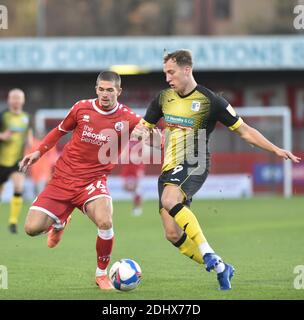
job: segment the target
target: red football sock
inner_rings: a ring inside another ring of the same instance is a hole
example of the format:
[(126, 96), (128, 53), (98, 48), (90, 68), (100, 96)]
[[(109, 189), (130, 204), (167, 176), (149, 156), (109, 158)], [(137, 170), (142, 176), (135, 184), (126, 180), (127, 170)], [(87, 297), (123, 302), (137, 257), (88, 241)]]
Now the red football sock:
[(99, 269), (105, 270), (109, 264), (110, 260), (110, 257), (112, 250), (114, 240), (114, 236), (113, 234), (110, 238), (106, 237), (101, 238), (101, 234), (105, 231), (107, 232), (109, 230), (100, 230), (99, 229), (98, 234), (96, 241), (97, 262), (97, 265)]
[(139, 194), (135, 194), (133, 201), (133, 204), (135, 208), (140, 207), (141, 203), (141, 196)]

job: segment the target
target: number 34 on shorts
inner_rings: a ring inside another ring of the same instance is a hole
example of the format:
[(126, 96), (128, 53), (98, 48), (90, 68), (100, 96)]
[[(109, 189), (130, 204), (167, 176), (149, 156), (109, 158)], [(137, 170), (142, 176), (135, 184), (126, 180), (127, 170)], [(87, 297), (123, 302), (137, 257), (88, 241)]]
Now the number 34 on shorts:
[(98, 191), (103, 194), (108, 194), (107, 186), (106, 185), (103, 181), (99, 180), (92, 183), (85, 188), (88, 191), (87, 194), (90, 195), (96, 191)]

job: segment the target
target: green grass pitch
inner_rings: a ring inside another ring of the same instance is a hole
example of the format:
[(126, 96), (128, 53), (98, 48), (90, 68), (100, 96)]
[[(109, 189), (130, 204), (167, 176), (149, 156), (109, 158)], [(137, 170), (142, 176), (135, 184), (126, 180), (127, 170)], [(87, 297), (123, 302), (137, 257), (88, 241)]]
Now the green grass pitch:
[(236, 272), (232, 282), (233, 289), (228, 292), (219, 292), (215, 274), (206, 272), (202, 266), (179, 254), (178, 250), (168, 243), (164, 238), (160, 220), (157, 211), (157, 201), (144, 202), (144, 215), (135, 218), (130, 214), (131, 208), (130, 202), (114, 202), (114, 220), (115, 242), (111, 263), (121, 258), (131, 258), (137, 261), (142, 269), (142, 282), (136, 290), (128, 292), (121, 292), (114, 290), (110, 292), (103, 292), (95, 286), (94, 277), (96, 265), (95, 246), (96, 228), (90, 220), (78, 211), (74, 211), (72, 220), (65, 233), (59, 246), (53, 249), (46, 248), (46, 236), (30, 237), (23, 232), (23, 224), (29, 204), (25, 204), (19, 225), (19, 233), (15, 235), (9, 234), (7, 226), (8, 204), (0, 204), (0, 265), (6, 266), (8, 271), (8, 289), (0, 289), (0, 299), (98, 299), (102, 300), (175, 299), (183, 300), (192, 299), (304, 299), (304, 289), (294, 289), (294, 268), (298, 265), (304, 265), (304, 197), (286, 200), (279, 198), (260, 198), (248, 200), (195, 200), (192, 206), (203, 228), (206, 237), (213, 248), (228, 262), (235, 266)]

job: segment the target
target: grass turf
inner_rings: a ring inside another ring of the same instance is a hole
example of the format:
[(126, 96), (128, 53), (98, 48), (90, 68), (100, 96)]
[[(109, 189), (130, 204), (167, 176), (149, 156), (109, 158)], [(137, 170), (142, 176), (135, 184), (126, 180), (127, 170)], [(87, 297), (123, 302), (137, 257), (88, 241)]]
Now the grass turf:
[(68, 227), (59, 246), (53, 249), (46, 248), (46, 236), (30, 237), (25, 235), (22, 228), (29, 203), (25, 204), (19, 225), (19, 233), (15, 235), (9, 233), (7, 228), (8, 204), (0, 204), (0, 264), (8, 268), (8, 290), (0, 289), (0, 300), (11, 299), (69, 299), (132, 300), (177, 299), (181, 300), (194, 299), (304, 299), (304, 289), (294, 289), (294, 280), (297, 275), (293, 272), (296, 265), (304, 265), (304, 239), (303, 235), (304, 225), (304, 198), (295, 198), (287, 200), (279, 198), (259, 198), (247, 200), (195, 200), (192, 206), (203, 228), (206, 237), (215, 251), (236, 268), (236, 273), (232, 283), (233, 289), (228, 292), (219, 292), (215, 274), (206, 272), (203, 267), (184, 257), (164, 239), (161, 223), (157, 211), (157, 201), (144, 202), (144, 215), (135, 218), (130, 214), (132, 205), (128, 202), (114, 202), (114, 220), (115, 242), (111, 263), (121, 258), (132, 258), (140, 264), (143, 273), (141, 285), (135, 290), (128, 292), (111, 291), (103, 292), (97, 288), (94, 282), (96, 263), (95, 246), (96, 228), (90, 220), (78, 211), (74, 211), (71, 223)]

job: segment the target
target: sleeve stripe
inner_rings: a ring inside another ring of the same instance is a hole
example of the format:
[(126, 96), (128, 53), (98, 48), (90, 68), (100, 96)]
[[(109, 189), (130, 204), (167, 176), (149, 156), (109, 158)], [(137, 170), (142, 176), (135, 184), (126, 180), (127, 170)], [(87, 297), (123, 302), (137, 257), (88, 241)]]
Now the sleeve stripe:
[(61, 125), (62, 125), (63, 120), (58, 126), (58, 130), (63, 131), (61, 132), (66, 132), (67, 133), (71, 131), (64, 130)]
[(233, 131), (240, 127), (240, 125), (244, 122), (242, 118), (240, 116), (239, 118), (233, 125), (228, 128), (232, 131)]

